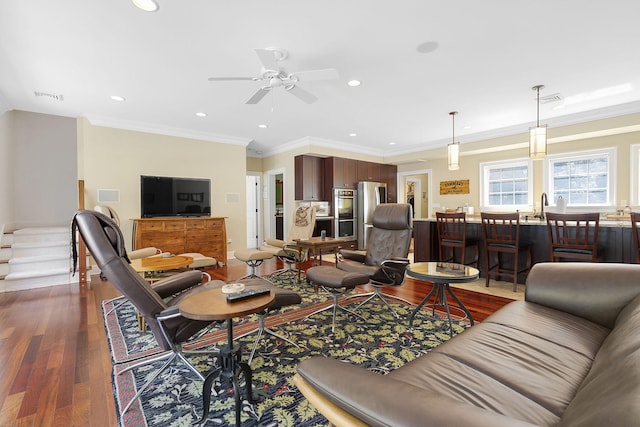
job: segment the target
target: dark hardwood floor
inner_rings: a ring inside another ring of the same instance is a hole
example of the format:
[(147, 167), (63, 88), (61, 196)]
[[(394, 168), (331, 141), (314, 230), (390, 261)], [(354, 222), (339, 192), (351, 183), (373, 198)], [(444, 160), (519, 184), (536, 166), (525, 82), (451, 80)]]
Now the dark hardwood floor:
[[(116, 426), (117, 422), (111, 380), (111, 362), (101, 312), (101, 301), (119, 295), (112, 285), (94, 276), (90, 287), (60, 286), (0, 294), (0, 427), (39, 426)], [(511, 300), (457, 289), (456, 293), (479, 322), (490, 314)], [(413, 302), (420, 302), (431, 288), (428, 284), (408, 278), (403, 286), (389, 291)], [(247, 274), (247, 266), (236, 260), (229, 260), (229, 266), (207, 269), (214, 279), (233, 281)], [(257, 269), (263, 275), (282, 267), (280, 261), (270, 260)]]

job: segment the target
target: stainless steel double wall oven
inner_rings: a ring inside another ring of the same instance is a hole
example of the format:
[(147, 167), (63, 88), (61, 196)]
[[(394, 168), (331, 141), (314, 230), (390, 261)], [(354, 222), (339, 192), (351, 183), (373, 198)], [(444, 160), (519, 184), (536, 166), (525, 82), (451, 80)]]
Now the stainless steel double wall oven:
[(355, 190), (334, 189), (334, 233), (335, 237), (357, 239), (357, 191)]

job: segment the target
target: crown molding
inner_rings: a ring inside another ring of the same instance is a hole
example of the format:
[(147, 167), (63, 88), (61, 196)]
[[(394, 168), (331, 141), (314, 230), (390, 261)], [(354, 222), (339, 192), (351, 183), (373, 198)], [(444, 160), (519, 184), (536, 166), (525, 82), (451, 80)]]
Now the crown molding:
[(199, 132), (187, 129), (166, 127), (142, 122), (129, 121), (102, 116), (90, 115), (83, 116), (93, 125), (148, 133), (165, 135), (205, 141), (245, 146), (249, 145), (254, 139), (204, 132)]

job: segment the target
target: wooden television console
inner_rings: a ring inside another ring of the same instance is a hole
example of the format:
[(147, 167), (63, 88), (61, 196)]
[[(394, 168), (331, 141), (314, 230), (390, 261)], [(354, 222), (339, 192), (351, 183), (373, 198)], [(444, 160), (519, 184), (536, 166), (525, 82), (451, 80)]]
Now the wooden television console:
[(225, 217), (197, 217), (191, 218), (175, 217), (160, 217), (152, 218), (133, 219), (133, 250), (151, 246), (156, 247), (163, 251), (178, 254), (194, 252), (215, 258), (218, 262), (227, 265), (227, 243)]

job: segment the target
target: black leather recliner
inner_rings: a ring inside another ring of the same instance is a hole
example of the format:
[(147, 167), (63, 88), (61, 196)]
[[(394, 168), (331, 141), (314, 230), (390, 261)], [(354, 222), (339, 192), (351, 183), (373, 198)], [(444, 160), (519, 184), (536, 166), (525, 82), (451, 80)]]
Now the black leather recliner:
[[(177, 359), (181, 360), (191, 370), (204, 380), (203, 376), (186, 358), (182, 349), (182, 344), (198, 333), (208, 328), (214, 321), (199, 321), (186, 318), (179, 313), (177, 302), (191, 289), (199, 289), (204, 274), (197, 270), (180, 273), (155, 283), (153, 288), (131, 267), (127, 256), (121, 231), (112, 219), (96, 211), (80, 210), (73, 216), (72, 227), (74, 271), (77, 265), (76, 234), (78, 230), (89, 251), (104, 275), (136, 308), (144, 318), (160, 347), (165, 352), (144, 358), (124, 369), (120, 374), (155, 361), (166, 360), (161, 368), (153, 374), (147, 382), (127, 404), (120, 414), (124, 414), (135, 400), (140, 396), (153, 381)], [(209, 351), (201, 351), (197, 353), (212, 353)]]
[[(399, 316), (388, 302), (387, 298), (398, 299), (410, 305), (410, 302), (394, 295), (382, 294), (381, 289), (388, 286), (399, 286), (404, 283), (406, 267), (409, 263), (408, 255), (411, 243), (413, 219), (412, 208), (410, 204), (389, 204), (380, 204), (373, 212), (372, 227), (369, 232), (366, 252), (361, 251), (341, 250), (338, 259), (337, 268), (347, 272), (365, 274), (371, 278), (369, 284), (374, 287), (374, 291), (370, 293), (368, 298), (357, 306), (356, 309), (375, 298), (380, 299), (399, 319)], [(362, 293), (350, 297), (363, 297)]]

